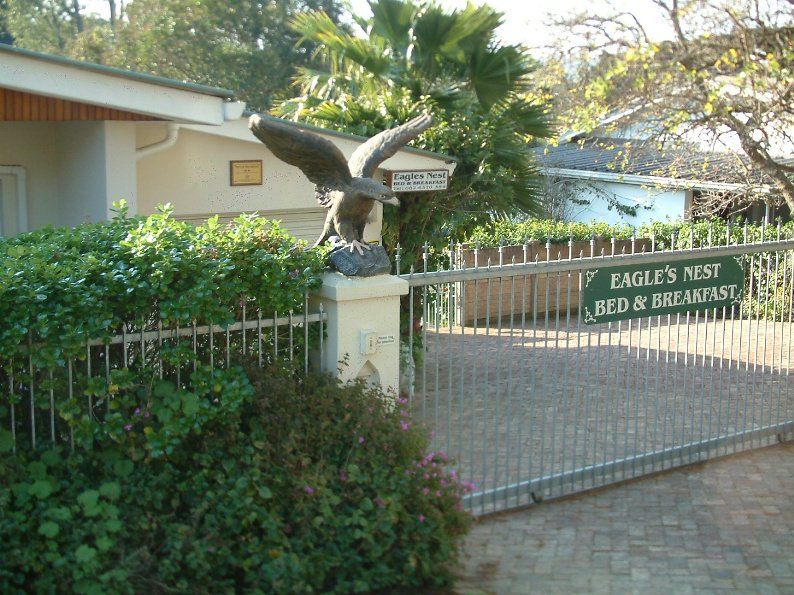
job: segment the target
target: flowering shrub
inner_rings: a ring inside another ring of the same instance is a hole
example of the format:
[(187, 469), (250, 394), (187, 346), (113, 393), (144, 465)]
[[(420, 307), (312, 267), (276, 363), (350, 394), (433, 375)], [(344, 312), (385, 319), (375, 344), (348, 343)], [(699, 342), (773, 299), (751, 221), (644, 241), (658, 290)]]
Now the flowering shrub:
[[(426, 435), (412, 426), (400, 402), (396, 408), (382, 394), (361, 384), (341, 385), (330, 377), (312, 374), (300, 380), (281, 368), (216, 371), (211, 383), (204, 381), (200, 369), (190, 397), (162, 383), (157, 389), (162, 402), (157, 409), (133, 408), (113, 432), (95, 431), (94, 449), (53, 449), (10, 453), (10, 444), (0, 440), (0, 592), (31, 591), (115, 592), (168, 591), (207, 593), (240, 592), (365, 592), (404, 587), (443, 586), (451, 581), (450, 569), (470, 517), (459, 508), (464, 489), (442, 453), (426, 453)], [(164, 418), (174, 430), (164, 434)]]

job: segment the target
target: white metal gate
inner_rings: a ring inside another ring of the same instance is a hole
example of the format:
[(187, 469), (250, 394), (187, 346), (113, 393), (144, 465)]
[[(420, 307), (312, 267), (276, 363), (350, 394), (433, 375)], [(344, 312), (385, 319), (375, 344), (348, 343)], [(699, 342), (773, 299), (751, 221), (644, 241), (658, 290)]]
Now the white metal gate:
[[(659, 251), (653, 240), (611, 241), (602, 246), (594, 240), (556, 248), (550, 244), (499, 249), (497, 258), (486, 259), (481, 251), (450, 250), (440, 270), (428, 271), (432, 255), (424, 253), (424, 271), (400, 275), (410, 283), (408, 316), (422, 325), (408, 323), (410, 344), (422, 344), (409, 397), (414, 418), (433, 430), (433, 448), (455, 459), (460, 477), (476, 485), (465, 504), (477, 514), (511, 508), (786, 439), (794, 432), (794, 383), (791, 378), (794, 282), (794, 238), (750, 243), (729, 236), (721, 244)], [(585, 326), (580, 316), (584, 270), (702, 258), (710, 256), (738, 256), (745, 265), (744, 300), (735, 306)]]

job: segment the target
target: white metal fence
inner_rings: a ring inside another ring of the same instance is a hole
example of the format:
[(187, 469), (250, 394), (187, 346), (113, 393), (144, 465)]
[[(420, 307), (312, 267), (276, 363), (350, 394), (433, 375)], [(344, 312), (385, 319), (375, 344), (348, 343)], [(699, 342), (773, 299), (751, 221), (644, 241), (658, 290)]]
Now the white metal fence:
[[(410, 283), (408, 315), (420, 324), (408, 324), (410, 342), (423, 345), (410, 396), (413, 415), (433, 430), (433, 446), (456, 460), (460, 477), (477, 485), (465, 504), (479, 514), (532, 503), (789, 438), (794, 430), (794, 383), (791, 379), (794, 284), (794, 238), (749, 243), (740, 234), (684, 250), (657, 250), (655, 240), (632, 241), (618, 250), (615, 240), (598, 250), (595, 239), (582, 247), (545, 245), (530, 258), (531, 246), (518, 247), (509, 262), (488, 262), (456, 250), (446, 256), (449, 268), (401, 275)], [(739, 256), (745, 268), (744, 300), (735, 306), (585, 325), (581, 315), (584, 270), (705, 258), (713, 256)]]
[(63, 418), (61, 407), (63, 403), (77, 400), (83, 413), (100, 422), (112, 392), (112, 376), (117, 369), (148, 373), (152, 379), (168, 379), (182, 389), (190, 386), (190, 374), (200, 366), (222, 369), (245, 362), (262, 366), (280, 361), (289, 362), (308, 371), (310, 364), (310, 352), (317, 352), (322, 362), (324, 323), (327, 319), (321, 304), (316, 313), (309, 313), (307, 293), (302, 313), (269, 312), (255, 303), (241, 302), (234, 314), (235, 321), (228, 324), (193, 324), (165, 328), (160, 324), (132, 322), (122, 325), (115, 334), (105, 338), (87, 340), (79, 355), (64, 358), (59, 364), (46, 366), (39, 364), (35, 352), (45, 346), (36, 337), (30, 336), (23, 357), (0, 361), (0, 386), (5, 387), (0, 396), (0, 424), (11, 433), (14, 449), (35, 447), (43, 442), (75, 445), (73, 431)]

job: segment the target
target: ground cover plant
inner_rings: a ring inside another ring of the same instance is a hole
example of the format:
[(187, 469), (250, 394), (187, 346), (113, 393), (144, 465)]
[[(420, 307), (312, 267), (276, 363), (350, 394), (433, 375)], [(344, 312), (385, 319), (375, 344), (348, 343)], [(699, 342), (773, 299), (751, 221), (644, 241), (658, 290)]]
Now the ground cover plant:
[(329, 376), (311, 375), (302, 380), (283, 368), (199, 370), (189, 391), (156, 380), (151, 391), (137, 384), (118, 390), (119, 424), (96, 422), (89, 444), (72, 452), (65, 446), (11, 453), (9, 440), (0, 441), (0, 589), (4, 592), (42, 591), (107, 592), (365, 592), (397, 587), (442, 586), (450, 582), (449, 568), (468, 525), (468, 515), (459, 508), (463, 489), (442, 453), (426, 453), (426, 433), (411, 426), (405, 409), (361, 384), (343, 386)]

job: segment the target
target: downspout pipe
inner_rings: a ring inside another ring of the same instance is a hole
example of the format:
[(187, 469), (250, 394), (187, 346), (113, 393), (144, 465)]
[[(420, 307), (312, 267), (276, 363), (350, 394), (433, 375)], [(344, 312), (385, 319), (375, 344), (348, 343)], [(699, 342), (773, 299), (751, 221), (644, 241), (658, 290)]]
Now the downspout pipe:
[(177, 142), (180, 128), (179, 124), (172, 122), (167, 122), (167, 132), (166, 137), (162, 140), (136, 149), (136, 159), (140, 159), (157, 153), (172, 147)]

